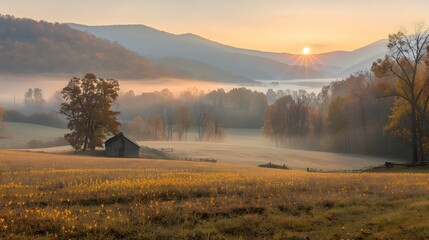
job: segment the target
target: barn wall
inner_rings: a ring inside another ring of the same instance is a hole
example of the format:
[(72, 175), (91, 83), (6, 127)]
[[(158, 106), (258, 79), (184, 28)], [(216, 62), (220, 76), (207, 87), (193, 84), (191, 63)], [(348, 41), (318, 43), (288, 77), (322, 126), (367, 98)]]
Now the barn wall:
[[(107, 145), (105, 151), (105, 155), (109, 157), (119, 157), (121, 145), (121, 139), (119, 138)], [(125, 151), (124, 157), (129, 158), (137, 158), (139, 157), (139, 153), (140, 147), (125, 139)]]
[(125, 156), (123, 157), (132, 158), (138, 158), (139, 156), (139, 152), (140, 148), (131, 142), (130, 141), (126, 141), (125, 144)]
[(106, 146), (105, 153), (106, 156), (111, 157), (119, 157), (119, 150), (121, 146), (121, 144), (120, 139), (119, 139), (115, 141), (110, 143), (110, 144)]

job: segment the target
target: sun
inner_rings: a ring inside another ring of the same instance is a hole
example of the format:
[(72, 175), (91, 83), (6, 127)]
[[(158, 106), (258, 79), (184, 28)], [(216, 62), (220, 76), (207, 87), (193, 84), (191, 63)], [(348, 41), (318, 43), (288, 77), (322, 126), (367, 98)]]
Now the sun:
[(309, 55), (311, 53), (311, 49), (308, 47), (304, 47), (302, 51), (303, 54), (305, 55)]

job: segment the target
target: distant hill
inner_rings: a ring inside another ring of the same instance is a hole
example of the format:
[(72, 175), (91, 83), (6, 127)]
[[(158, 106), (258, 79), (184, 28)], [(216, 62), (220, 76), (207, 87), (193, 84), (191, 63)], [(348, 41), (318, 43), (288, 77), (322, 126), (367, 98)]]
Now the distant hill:
[(105, 76), (119, 78), (139, 79), (163, 77), (184, 78), (232, 83), (255, 83), (251, 79), (223, 70), (195, 60), (175, 58), (163, 59), (159, 62), (153, 59), (145, 57), (124, 47), (119, 43), (99, 38), (87, 32), (76, 30), (65, 24), (45, 22), (0, 15), (0, 74), (24, 74), (39, 73), (44, 74), (48, 73), (75, 74), (81, 75), (90, 71), (100, 76)]
[(385, 58), (383, 57), (387, 54), (385, 53), (379, 53), (379, 54), (372, 56), (364, 60), (353, 65), (339, 73), (338, 76), (347, 76), (355, 72), (363, 70), (364, 71), (370, 71), (372, 64), (375, 61), (379, 58)]
[(68, 24), (51, 23), (0, 15), (0, 69), (0, 73), (61, 73), (80, 74), (91, 72), (104, 76), (135, 79), (165, 77), (187, 78), (232, 83), (254, 83), (254, 80), (263, 79), (267, 80), (334, 77), (342, 77), (361, 69), (369, 68), (372, 62), (387, 53), (386, 46), (387, 40), (381, 40), (353, 51), (340, 51), (311, 55), (312, 61), (307, 61), (307, 68), (302, 60), (302, 56), (286, 53), (275, 53), (236, 48), (212, 41), (193, 34), (186, 34), (176, 35), (161, 31), (142, 25), (87, 26), (74, 24)]
[(306, 78), (306, 73), (309, 78), (326, 76), (323, 72), (320, 72), (313, 69), (307, 69), (307, 74), (305, 67), (296, 65), (292, 66), (266, 57), (253, 55), (249, 54), (247, 50), (232, 47), (208, 40), (193, 34), (187, 34), (177, 35), (158, 30), (142, 25), (124, 25), (102, 26), (89, 26), (73, 24), (68, 24), (73, 28), (91, 33), (98, 37), (103, 38), (120, 43), (131, 50), (137, 52), (143, 56), (147, 56), (152, 58), (175, 57), (186, 59), (190, 59), (204, 63), (227, 72), (231, 72), (235, 75), (250, 79), (283, 79)]
[[(99, 37), (115, 41), (136, 52), (142, 55), (154, 58), (171, 57), (177, 57), (186, 59), (190, 59), (212, 65), (216, 68), (232, 73), (238, 76), (254, 79), (281, 79), (302, 78), (306, 78), (304, 63), (299, 61), (302, 56), (298, 54), (265, 52), (233, 47), (218, 43), (190, 33), (177, 35), (162, 31), (142, 25), (84, 26), (86, 25), (68, 24), (74, 28), (91, 33)], [(338, 51), (312, 55), (313, 61), (308, 62), (307, 77), (312, 78), (345, 76), (355, 71), (355, 66), (362, 66), (367, 63), (371, 64), (377, 57), (382, 56), (387, 53), (387, 40), (381, 40), (352, 51)]]
[[(323, 67), (328, 68), (334, 68), (330, 71), (337, 71), (344, 70), (373, 57), (377, 57), (381, 55), (384, 55), (388, 52), (387, 47), (387, 40), (383, 39), (372, 43), (355, 50), (351, 51), (338, 51), (316, 54), (312, 54), (314, 61), (315, 65), (319, 65), (319, 68)], [(287, 64), (291, 64), (298, 59), (300, 55), (287, 53), (279, 53), (265, 52), (250, 50), (240, 49), (241, 52), (248, 54), (271, 59), (280, 62)]]
[(111, 77), (138, 78), (144, 78), (168, 75), (169, 73), (163, 66), (156, 63), (133, 52), (116, 43), (101, 39), (87, 33), (70, 28), (67, 24), (50, 23), (43, 21), (38, 22), (30, 19), (24, 19), (0, 15), (0, 73), (69, 73), (73, 74), (82, 73), (93, 72), (99, 75), (105, 75)]
[[(387, 45), (388, 41), (385, 39), (383, 39), (370, 44), (355, 50), (351, 51), (343, 51), (327, 53), (320, 54), (314, 55), (324, 62), (329, 65), (338, 66), (342, 67), (346, 69), (364, 61), (375, 58), (374, 60), (381, 55), (382, 56), (388, 53)], [(370, 65), (371, 67), (372, 61)]]
[(163, 57), (158, 60), (158, 62), (168, 67), (175, 72), (180, 75), (187, 76), (194, 79), (203, 79), (213, 81), (217, 81), (233, 83), (252, 83), (253, 80), (240, 76), (234, 74), (230, 72), (220, 69), (208, 64), (194, 60), (176, 57)]

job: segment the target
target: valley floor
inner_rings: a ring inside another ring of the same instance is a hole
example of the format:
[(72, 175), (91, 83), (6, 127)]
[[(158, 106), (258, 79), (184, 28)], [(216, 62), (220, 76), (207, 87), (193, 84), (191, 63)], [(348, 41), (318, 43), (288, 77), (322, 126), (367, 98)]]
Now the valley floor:
[(267, 169), (238, 165), (138, 159), (121, 159), (10, 151), (0, 150), (0, 238), (5, 239), (219, 239), (425, 239), (429, 237), (429, 174), (389, 173), (328, 174)]
[[(169, 152), (173, 157), (203, 159), (215, 159), (220, 163), (225, 163), (255, 166), (271, 162), (274, 164), (284, 165), (295, 170), (304, 170), (311, 168), (326, 170), (343, 169), (351, 170), (364, 168), (381, 165), (387, 161), (392, 162), (396, 160), (371, 156), (357, 155), (292, 149), (280, 148), (276, 148), (273, 143), (262, 136), (259, 129), (225, 129), (226, 133), (226, 139), (222, 142), (204, 142), (194, 141), (197, 137), (194, 132), (189, 133), (187, 141), (139, 141), (139, 145), (155, 148), (173, 148), (175, 152)], [(62, 136), (69, 130), (46, 127), (38, 125), (21, 123), (6, 123), (5, 128), (12, 134), (10, 138), (0, 139), (0, 148), (24, 148), (29, 141), (34, 140), (34, 136), (37, 136), (37, 140), (44, 141), (52, 141)], [(40, 152), (63, 153), (72, 153), (73, 149), (69, 146), (32, 149), (25, 149), (31, 151)]]
[(140, 141), (139, 145), (148, 146), (154, 148), (174, 148), (174, 151), (170, 153), (174, 156), (190, 158), (215, 159), (220, 163), (224, 163), (246, 165), (256, 166), (262, 164), (266, 164), (270, 162), (281, 165), (285, 164), (286, 166), (295, 170), (305, 170), (309, 168), (328, 170), (334, 170), (347, 169), (351, 170), (377, 166), (384, 164), (386, 161), (395, 162), (396, 160), (378, 157), (361, 155), (345, 154), (284, 148), (277, 148), (271, 143), (268, 144), (264, 142), (257, 143), (237, 142), (225, 142), (221, 143), (205, 142), (166, 141)]

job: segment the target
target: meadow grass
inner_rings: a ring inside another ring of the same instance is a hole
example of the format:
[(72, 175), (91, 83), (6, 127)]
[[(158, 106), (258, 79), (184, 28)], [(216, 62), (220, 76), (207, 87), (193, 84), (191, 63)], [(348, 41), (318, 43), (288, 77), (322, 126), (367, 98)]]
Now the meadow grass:
[[(274, 143), (262, 135), (259, 129), (248, 129), (226, 128), (225, 130), (226, 138), (221, 142), (205, 142), (195, 141), (197, 137), (196, 129), (190, 131), (186, 141), (139, 141), (138, 143), (142, 146), (159, 149), (160, 148), (173, 148), (172, 157), (200, 159), (215, 159), (220, 163), (236, 164), (254, 166), (271, 162), (280, 165), (284, 164), (288, 167), (297, 170), (303, 170), (310, 168), (325, 170), (342, 169), (346, 170), (361, 169), (370, 166), (378, 166), (388, 162), (394, 162), (398, 160), (372, 156), (303, 150), (288, 148), (276, 148)], [(69, 131), (68, 129), (61, 129), (32, 124), (7, 122), (3, 129), (13, 137), (2, 139), (2, 130), (0, 130), (0, 148), (6, 149), (15, 148), (26, 148), (31, 151), (39, 151), (55, 153), (69, 153), (74, 151), (70, 145), (56, 147), (36, 148), (31, 148), (27, 146), (30, 141), (35, 139), (34, 136), (37, 136), (36, 140), (54, 143), (59, 138)]]
[(412, 173), (373, 173), (339, 174), (311, 173), (222, 164), (138, 159), (121, 159), (8, 151), (1, 150), (0, 158), (0, 239), (246, 239), (427, 239), (429, 235), (429, 175)]

